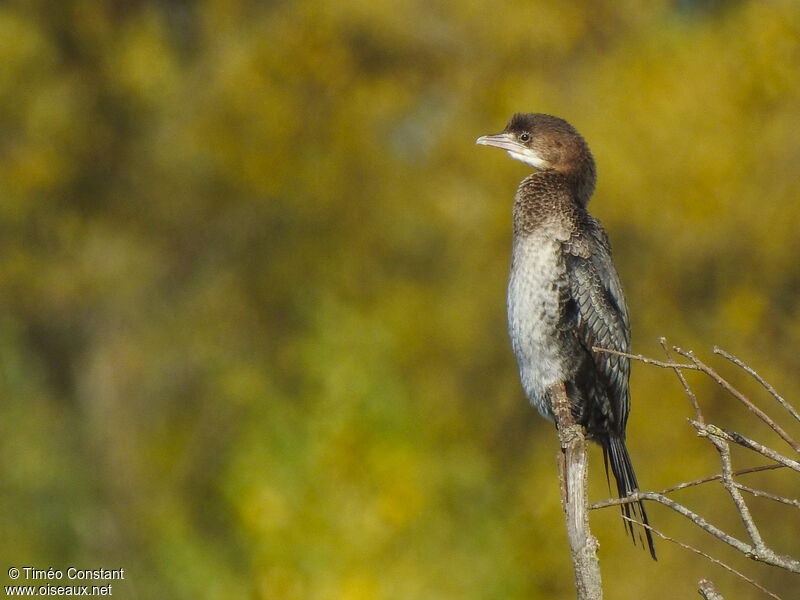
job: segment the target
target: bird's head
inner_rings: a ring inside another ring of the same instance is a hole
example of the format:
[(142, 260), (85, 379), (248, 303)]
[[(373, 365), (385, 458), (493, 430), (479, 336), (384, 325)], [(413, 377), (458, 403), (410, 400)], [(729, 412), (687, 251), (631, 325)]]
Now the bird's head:
[(562, 174), (571, 183), (578, 201), (585, 205), (593, 192), (596, 180), (594, 159), (584, 139), (566, 120), (540, 113), (517, 113), (510, 120), (503, 132), (498, 134), (481, 136), (476, 140), (477, 144), (493, 146), (506, 150), (511, 157), (543, 172), (554, 172)]
[(588, 146), (578, 132), (565, 120), (545, 114), (535, 113), (518, 113), (512, 117), (502, 133), (482, 136), (475, 140), (477, 144), (493, 146), (506, 150), (511, 157), (539, 170), (551, 170), (568, 173), (585, 168), (587, 161), (592, 161)]

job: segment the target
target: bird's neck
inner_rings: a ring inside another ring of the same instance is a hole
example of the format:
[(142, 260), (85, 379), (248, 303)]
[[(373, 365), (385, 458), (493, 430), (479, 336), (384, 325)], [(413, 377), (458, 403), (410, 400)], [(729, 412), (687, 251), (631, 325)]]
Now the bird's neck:
[(524, 235), (543, 228), (552, 228), (554, 232), (574, 222), (577, 216), (584, 211), (588, 197), (584, 200), (586, 192), (578, 179), (569, 174), (548, 170), (534, 173), (524, 179), (517, 190), (513, 211), (515, 236)]

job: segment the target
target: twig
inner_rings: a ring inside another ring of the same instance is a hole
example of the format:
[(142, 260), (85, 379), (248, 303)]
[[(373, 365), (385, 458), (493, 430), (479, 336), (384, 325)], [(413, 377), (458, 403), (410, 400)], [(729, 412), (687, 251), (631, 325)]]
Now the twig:
[[(667, 541), (674, 543), (679, 546), (701, 556), (734, 574), (776, 600), (782, 600), (781, 598), (752, 579), (718, 559), (717, 559), (702, 551), (692, 546), (664, 534), (648, 525), (643, 525), (658, 536)], [(636, 521), (623, 515), (623, 517), (636, 523)]]
[(794, 470), (800, 472), (800, 462), (790, 459), (767, 447), (760, 443), (750, 439), (736, 432), (722, 428), (717, 428), (717, 435), (727, 436), (730, 441), (752, 450), (760, 454)]
[[(674, 362), (665, 338), (660, 338), (660, 342), (669, 362), (655, 360), (639, 355), (618, 352), (594, 347), (595, 351), (619, 355), (648, 364), (671, 369), (675, 372), (694, 409), (695, 419), (688, 419), (700, 435), (709, 439), (719, 452), (722, 469), (720, 474), (680, 484), (662, 492), (636, 492), (622, 499), (609, 500), (591, 505), (591, 509), (644, 500), (656, 501), (683, 515), (705, 531), (741, 552), (747, 557), (800, 574), (800, 562), (792, 557), (778, 554), (766, 546), (742, 494), (744, 492), (800, 508), (800, 502), (744, 486), (734, 481), (734, 477), (742, 474), (785, 466), (800, 472), (800, 463), (736, 432), (705, 423), (699, 404), (683, 374), (683, 369), (701, 371), (717, 383), (772, 429), (779, 436), (794, 449), (800, 453), (800, 445), (780, 426), (713, 369), (698, 359), (693, 353), (674, 346), (673, 351), (690, 360), (691, 365)], [(747, 543), (726, 533), (689, 509), (667, 497), (665, 493), (719, 479), (728, 492), (741, 517), (751, 543)], [(733, 471), (729, 441), (759, 453), (780, 464), (755, 467), (738, 471)], [(728, 359), (753, 377), (797, 419), (797, 412), (767, 383), (752, 369), (735, 357), (715, 347), (714, 352)], [(701, 595), (710, 600), (722, 599), (710, 582), (703, 580), (699, 583)], [(774, 598), (779, 598), (744, 576), (738, 574)], [(691, 549), (705, 556), (702, 552)], [(634, 520), (625, 517), (629, 522)]]
[(702, 517), (679, 503), (672, 500), (664, 495), (653, 492), (639, 492), (630, 493), (626, 498), (608, 500), (605, 505), (610, 506), (622, 504), (626, 502), (633, 502), (639, 500), (651, 500), (661, 503), (682, 515), (690, 520), (710, 534), (728, 544), (743, 553), (748, 554), (751, 548), (748, 544), (729, 535), (715, 526), (709, 523)]
[[(680, 370), (695, 370), (703, 372), (722, 387), (743, 404), (771, 428), (796, 451), (800, 454), (800, 445), (784, 430), (767, 415), (713, 369), (698, 359), (692, 351), (687, 351), (676, 346), (672, 349), (693, 362), (691, 364), (672, 362), (667, 350), (669, 362), (652, 359), (639, 354), (631, 354), (594, 346), (593, 351), (621, 356), (644, 363), (675, 370), (693, 406), (698, 421), (703, 421), (695, 396), (689, 388)], [(753, 370), (734, 357), (715, 347), (715, 352), (731, 360), (759, 380), (775, 397), (780, 398), (793, 415), (797, 414), (789, 403), (784, 400)], [(666, 342), (663, 336), (660, 340), (663, 346)]]
[(562, 482), (566, 482), (566, 501), (565, 506), (567, 530), (574, 570), (578, 600), (602, 600), (601, 576), (597, 554), (598, 541), (591, 533), (588, 520), (587, 471), (588, 466), (585, 437), (582, 426), (576, 423), (570, 407), (565, 385), (561, 383), (553, 386), (551, 392), (554, 413), (563, 455), (563, 471), (561, 475)]
[[(679, 368), (675, 367), (673, 369), (681, 384), (694, 410), (696, 419), (701, 422), (705, 422), (700, 409), (699, 404), (695, 395), (689, 386), (683, 374)], [(668, 346), (664, 337), (660, 337), (659, 342), (663, 349), (668, 360), (672, 361), (672, 356)]]
[[(760, 497), (768, 499), (800, 509), (800, 501), (775, 495), (764, 491), (753, 488), (737, 483), (733, 484), (739, 489), (756, 497)], [(781, 466), (780, 464), (775, 466)]]
[(795, 573), (800, 573), (800, 561), (788, 556), (778, 554), (769, 549), (761, 553), (753, 546), (726, 533), (708, 522), (704, 518), (682, 505), (661, 494), (653, 492), (633, 492), (625, 498), (607, 501), (607, 505), (611, 506), (641, 500), (649, 500), (661, 503), (689, 519), (699, 527), (737, 550), (748, 557), (761, 562), (786, 569)]
[[(800, 501), (775, 495), (740, 484), (733, 479), (738, 475), (784, 467), (800, 472), (800, 462), (789, 458), (762, 444), (733, 431), (706, 423), (696, 397), (684, 377), (683, 369), (700, 371), (709, 377), (740, 402), (795, 450), (800, 453), (800, 445), (777, 423), (712, 368), (701, 361), (691, 352), (673, 345), (672, 349), (691, 363), (675, 362), (664, 338), (659, 339), (668, 361), (660, 361), (637, 355), (599, 348), (593, 350), (622, 356), (648, 364), (674, 370), (693, 407), (695, 419), (689, 419), (699, 435), (707, 438), (715, 447), (720, 457), (721, 473), (677, 485), (660, 492), (635, 492), (622, 499), (612, 499), (592, 504), (591, 509), (649, 500), (661, 503), (687, 518), (703, 530), (752, 559), (796, 573), (800, 573), (800, 561), (790, 556), (779, 554), (766, 546), (742, 493), (765, 498), (795, 507), (800, 508)], [(668, 497), (667, 493), (702, 484), (711, 481), (720, 481), (730, 496), (740, 515), (749, 539), (749, 543), (728, 534), (706, 520), (698, 514)], [(754, 451), (778, 463), (734, 470), (731, 457), (730, 443), (734, 443)], [(795, 417), (799, 419), (797, 411), (751, 368), (735, 357), (715, 346), (714, 352), (729, 360), (753, 377)], [(702, 552), (666, 536), (648, 526), (642, 525), (658, 535), (707, 558), (736, 574), (776, 600), (781, 599), (744, 575)], [(698, 584), (701, 595), (708, 600), (722, 600), (711, 582), (702, 579)], [(637, 522), (624, 514), (626, 522)]]
[[(720, 474), (716, 474), (687, 482), (681, 483), (671, 487), (654, 492), (664, 495), (672, 492), (702, 484), (720, 480), (723, 476)], [(786, 465), (778, 464), (769, 464), (737, 470), (732, 473), (735, 476), (768, 470), (784, 468)], [(620, 503), (614, 498), (606, 500), (598, 501), (589, 505), (589, 510), (593, 510), (605, 508)], [(750, 489), (737, 483), (736, 485), (745, 491), (750, 492)], [(800, 502), (788, 499), (788, 503)], [(763, 495), (767, 492), (761, 492)]]
[(688, 363), (684, 363), (666, 362), (646, 357), (640, 354), (632, 354), (606, 348), (596, 346), (592, 346), (592, 351), (599, 352), (624, 357), (639, 361), (645, 364), (649, 364), (664, 368), (677, 369), (700, 370), (696, 365)]
[(774, 387), (765, 380), (753, 369), (736, 357), (730, 354), (717, 346), (713, 346), (713, 352), (724, 357), (738, 366), (754, 378), (758, 382), (786, 409), (796, 420), (800, 421), (800, 413), (774, 389)]
[(798, 453), (800, 453), (800, 445), (794, 440), (776, 423), (767, 415), (710, 367), (695, 357), (694, 352), (684, 350), (678, 347), (673, 347), (675, 351), (692, 361), (697, 367), (701, 371), (707, 375), (743, 404), (748, 409), (765, 423)]
[[(664, 494), (709, 482), (721, 480), (722, 474), (717, 474), (701, 478), (688, 482), (681, 483), (657, 492)], [(771, 464), (767, 465), (762, 465), (738, 470), (733, 472), (732, 475), (735, 476), (768, 470), (784, 468), (784, 465), (778, 464)], [(594, 503), (590, 508), (590, 509), (594, 507)]]
[(763, 553), (767, 549), (765, 544), (740, 491), (735, 485), (733, 479), (730, 452), (730, 446), (725, 438), (714, 433), (718, 428), (712, 425), (706, 425), (693, 420), (692, 424), (696, 427), (698, 434), (707, 437), (713, 444), (719, 453), (722, 470), (722, 484), (730, 495), (739, 513), (748, 534), (757, 552)]

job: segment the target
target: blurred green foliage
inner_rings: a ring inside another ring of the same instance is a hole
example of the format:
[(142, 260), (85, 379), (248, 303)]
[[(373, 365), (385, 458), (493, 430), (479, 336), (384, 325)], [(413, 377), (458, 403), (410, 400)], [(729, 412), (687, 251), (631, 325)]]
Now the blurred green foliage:
[[(659, 335), (702, 352), (717, 343), (746, 359), (789, 398), (800, 399), (800, 79), (800, 6), (797, 2), (456, 1), (12, 0), (0, 4), (0, 479), (0, 565), (126, 569), (118, 597), (312, 600), (569, 598), (574, 597), (555, 472), (555, 435), (524, 400), (505, 331), (504, 301), (513, 193), (526, 168), (473, 143), (478, 135), (499, 131), (514, 111), (548, 112), (568, 119), (586, 136), (598, 160), (599, 186), (591, 208), (609, 230), (634, 322), (634, 351), (657, 356)], [(672, 373), (635, 364), (629, 443), (643, 486), (654, 489), (714, 472), (717, 461), (683, 422), (690, 410)], [(615, 510), (593, 513), (608, 598), (635, 598), (655, 588), (688, 598), (698, 577), (709, 576), (734, 598), (756, 597), (754, 590), (663, 541), (656, 564), (626, 539)], [(745, 568), (789, 597), (798, 581), (735, 557), (671, 513), (652, 507), (654, 525)], [(775, 441), (707, 381), (691, 379), (712, 420)], [(800, 555), (795, 513), (756, 502), (761, 525), (779, 551)], [(739, 535), (742, 530), (722, 493), (707, 487), (679, 498)], [(608, 496), (598, 452), (593, 449), (592, 498)], [(777, 492), (800, 496), (797, 479), (763, 478)], [(760, 393), (741, 375), (725, 373), (755, 396)]]

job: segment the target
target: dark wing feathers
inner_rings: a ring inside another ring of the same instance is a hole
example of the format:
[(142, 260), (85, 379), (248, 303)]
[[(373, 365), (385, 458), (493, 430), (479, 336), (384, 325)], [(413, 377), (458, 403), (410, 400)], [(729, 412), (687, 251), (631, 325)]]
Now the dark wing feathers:
[(604, 230), (594, 218), (589, 217), (588, 225), (564, 244), (564, 255), (568, 266), (570, 294), (577, 307), (577, 333), (581, 343), (593, 357), (598, 372), (606, 383), (615, 421), (620, 432), (624, 432), (630, 405), (628, 384), (630, 369), (630, 360), (625, 357), (604, 353), (596, 353), (591, 350), (593, 346), (606, 348), (626, 353), (630, 351), (630, 326), (622, 288), (611, 258), (610, 244)]
[[(595, 219), (587, 215), (586, 227), (576, 229), (577, 233), (564, 244), (563, 251), (569, 274), (570, 303), (576, 305), (572, 313), (577, 313), (577, 335), (580, 343), (592, 357), (600, 381), (604, 382), (617, 431), (600, 440), (603, 447), (607, 476), (609, 465), (617, 483), (619, 496), (624, 497), (639, 487), (624, 440), (626, 423), (630, 408), (630, 397), (628, 384), (630, 369), (630, 359), (616, 355), (592, 352), (594, 346), (630, 353), (630, 326), (622, 288), (611, 258), (611, 249), (605, 232)], [(621, 506), (624, 517), (640, 517), (645, 526), (649, 524), (644, 504), (640, 501)], [(651, 555), (656, 560), (656, 555), (651, 532), (647, 527), (644, 532)], [(633, 525), (628, 521), (626, 527), (635, 539)]]

